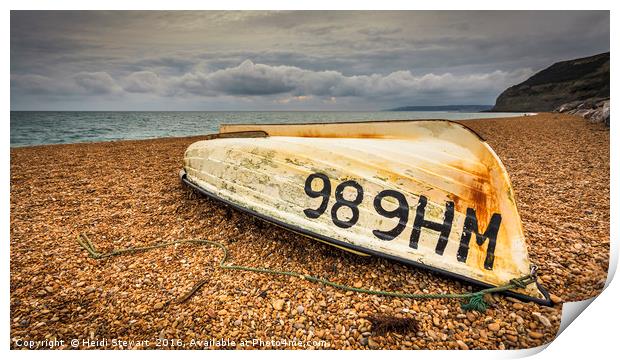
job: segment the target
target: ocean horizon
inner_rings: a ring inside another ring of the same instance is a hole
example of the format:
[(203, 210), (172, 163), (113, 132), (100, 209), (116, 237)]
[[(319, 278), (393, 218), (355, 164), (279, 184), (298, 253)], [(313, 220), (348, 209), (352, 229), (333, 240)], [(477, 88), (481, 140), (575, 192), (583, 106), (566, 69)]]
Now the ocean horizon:
[(218, 132), (221, 124), (244, 123), (264, 124), (269, 123), (310, 123), (391, 120), (409, 120), (430, 119), (463, 120), (483, 118), (511, 117), (523, 115), (523, 113), (464, 112), (453, 111), (10, 111), (10, 147), (17, 147), (56, 144), (148, 139), (167, 137), (178, 137), (204, 135)]

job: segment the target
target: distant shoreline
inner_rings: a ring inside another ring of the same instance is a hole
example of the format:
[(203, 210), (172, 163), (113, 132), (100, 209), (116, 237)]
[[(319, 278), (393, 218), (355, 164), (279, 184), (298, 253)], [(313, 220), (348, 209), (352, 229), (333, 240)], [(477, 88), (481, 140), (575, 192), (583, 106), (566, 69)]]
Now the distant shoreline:
[(471, 105), (429, 105), (419, 106), (415, 105), (411, 106), (405, 106), (383, 110), (386, 111), (437, 111), (460, 112), (486, 112), (490, 111), (493, 107), (493, 105), (482, 105), (475, 104)]

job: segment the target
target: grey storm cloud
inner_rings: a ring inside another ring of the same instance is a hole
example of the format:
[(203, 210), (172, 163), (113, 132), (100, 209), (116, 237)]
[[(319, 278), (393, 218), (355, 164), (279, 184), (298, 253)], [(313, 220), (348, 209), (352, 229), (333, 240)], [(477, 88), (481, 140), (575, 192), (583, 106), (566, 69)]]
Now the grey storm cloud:
[(358, 32), (365, 35), (372, 37), (382, 36), (395, 34), (401, 32), (402, 30), (401, 28), (389, 27), (378, 28), (376, 27), (368, 27), (370, 28), (360, 29)]
[[(194, 94), (215, 95), (219, 93), (223, 93), (233, 95), (271, 95), (289, 92), (295, 89), (295, 83), (292, 81), (291, 76), (299, 75), (299, 69), (284, 66), (278, 67), (272, 67), (260, 64), (256, 65), (248, 60), (236, 67), (217, 71), (210, 74), (197, 73), (187, 74), (180, 79), (180, 87)], [(297, 74), (290, 74), (294, 72)]]
[(120, 91), (120, 87), (118, 86), (116, 82), (108, 73), (104, 72), (94, 72), (92, 73), (82, 72), (74, 75), (74, 80), (76, 84), (87, 92), (91, 94), (105, 94), (114, 93)]
[(251, 60), (246, 60), (238, 66), (220, 70), (210, 73), (190, 73), (171, 81), (171, 85), (181, 90), (197, 95), (211, 96), (224, 95), (239, 95), (250, 96), (271, 95), (288, 93), (294, 96), (304, 96), (345, 97), (358, 96), (367, 99), (378, 97), (412, 95), (425, 92), (430, 93), (458, 91), (479, 92), (489, 88), (494, 89), (504, 87), (515, 82), (524, 81), (533, 71), (529, 69), (522, 69), (511, 72), (495, 71), (490, 73), (459, 75), (447, 73), (416, 76), (409, 71), (399, 71), (384, 75), (379, 74), (346, 76), (336, 71), (313, 71), (291, 66), (271, 66), (263, 64), (254, 64)]
[(285, 94), (293, 96), (346, 97), (361, 97), (367, 99), (392, 96), (413, 96), (420, 93), (457, 92), (480, 92), (490, 88), (495, 90), (523, 80), (533, 73), (531, 69), (521, 69), (511, 72), (496, 71), (489, 73), (458, 75), (448, 73), (438, 74), (413, 75), (410, 71), (399, 71), (384, 75), (379, 74), (346, 76), (337, 71), (314, 71), (291, 66), (272, 66), (264, 64), (255, 64), (250, 60), (246, 60), (237, 66), (210, 72), (192, 72), (177, 76), (162, 78), (156, 73), (151, 71), (141, 71), (132, 73), (120, 79), (115, 79), (107, 72), (79, 73), (70, 78), (68, 82), (62, 79), (53, 79), (38, 75), (13, 76), (13, 86), (34, 93), (76, 94), (83, 92), (94, 95), (116, 94), (122, 91), (130, 93), (149, 93), (167, 96), (182, 96), (186, 94), (210, 97), (233, 95), (248, 96), (265, 96)]
[(150, 71), (140, 71), (131, 74), (123, 79), (124, 85), (124, 89), (129, 92), (136, 93), (144, 93), (155, 92), (159, 89), (160, 85), (160, 80), (159, 76), (155, 73)]
[(52, 78), (45, 76), (33, 74), (19, 75), (11, 75), (11, 86), (16, 89), (19, 93), (31, 94), (54, 95), (54, 96), (87, 94), (88, 95), (101, 95), (118, 93), (124, 91), (114, 78), (105, 72), (93, 72), (95, 73), (80, 72), (68, 78)]
[(609, 51), (609, 11), (603, 11), (225, 11), (11, 11), (11, 109), (49, 109), (95, 108), (106, 99), (108, 108), (143, 110), (147, 107), (173, 109), (261, 108), (338, 109), (377, 109), (404, 105), (465, 103), (490, 105), (501, 91), (554, 62)]
[(54, 79), (45, 76), (34, 74), (19, 74), (15, 75), (11, 74), (11, 89), (20, 93), (33, 94), (45, 94), (52, 93), (59, 89)]

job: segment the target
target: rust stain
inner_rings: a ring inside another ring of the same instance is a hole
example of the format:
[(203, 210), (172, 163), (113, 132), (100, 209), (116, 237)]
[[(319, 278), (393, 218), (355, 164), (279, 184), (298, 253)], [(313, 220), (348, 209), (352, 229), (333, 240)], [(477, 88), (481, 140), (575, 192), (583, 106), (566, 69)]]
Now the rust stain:
[[(455, 211), (465, 215), (468, 208), (475, 209), (479, 232), (483, 233), (489, 225), (491, 217), (496, 213), (501, 214), (497, 200), (497, 193), (493, 186), (488, 186), (493, 180), (488, 167), (483, 165), (475, 168), (462, 161), (456, 160), (449, 163), (450, 167), (451, 166), (476, 175), (466, 184), (469, 186), (462, 189), (466, 191), (466, 195), (462, 197), (452, 194), (448, 195), (450, 199), (455, 205)], [(485, 269), (484, 265), (486, 257), (488, 241), (479, 246), (473, 233), (470, 239), (467, 262), (481, 270)], [(497, 245), (495, 249), (495, 262), (501, 262), (510, 246), (507, 244), (499, 244), (502, 240), (506, 239), (504, 227), (500, 226), (500, 230), (497, 237)]]
[(381, 134), (367, 133), (357, 133), (354, 135), (327, 133), (329, 134), (321, 134), (316, 132), (308, 131), (303, 132), (299, 132), (296, 136), (301, 137), (310, 137), (333, 138), (344, 138), (348, 137), (363, 138), (384, 139), (389, 137)]

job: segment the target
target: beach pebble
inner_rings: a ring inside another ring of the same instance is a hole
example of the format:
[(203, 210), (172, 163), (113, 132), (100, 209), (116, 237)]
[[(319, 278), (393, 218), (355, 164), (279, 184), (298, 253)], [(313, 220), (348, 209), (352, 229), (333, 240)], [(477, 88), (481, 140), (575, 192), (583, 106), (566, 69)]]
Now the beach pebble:
[(275, 310), (280, 311), (283, 309), (285, 302), (283, 299), (277, 299), (272, 302), (272, 305)]
[(560, 297), (556, 295), (552, 294), (551, 293), (549, 297), (552, 302), (556, 304), (560, 304), (563, 303), (563, 299)]
[(528, 333), (531, 338), (538, 339), (542, 338), (544, 335), (542, 333), (534, 331), (531, 331)]
[(461, 350), (469, 350), (469, 348), (462, 340), (458, 340), (456, 341), (458, 346)]
[(534, 312), (532, 314), (537, 317), (541, 324), (542, 324), (546, 327), (550, 327), (551, 325), (551, 323), (549, 319), (540, 313)]
[(477, 318), (474, 312), (472, 311), (470, 311), (465, 314), (465, 315), (468, 320), (473, 323), (476, 319)]
[(513, 342), (513, 343), (517, 343), (518, 339), (517, 336), (509, 334), (506, 334), (505, 336), (507, 340)]
[(500, 330), (500, 324), (494, 322), (489, 324), (487, 326), (490, 331), (496, 332)]

